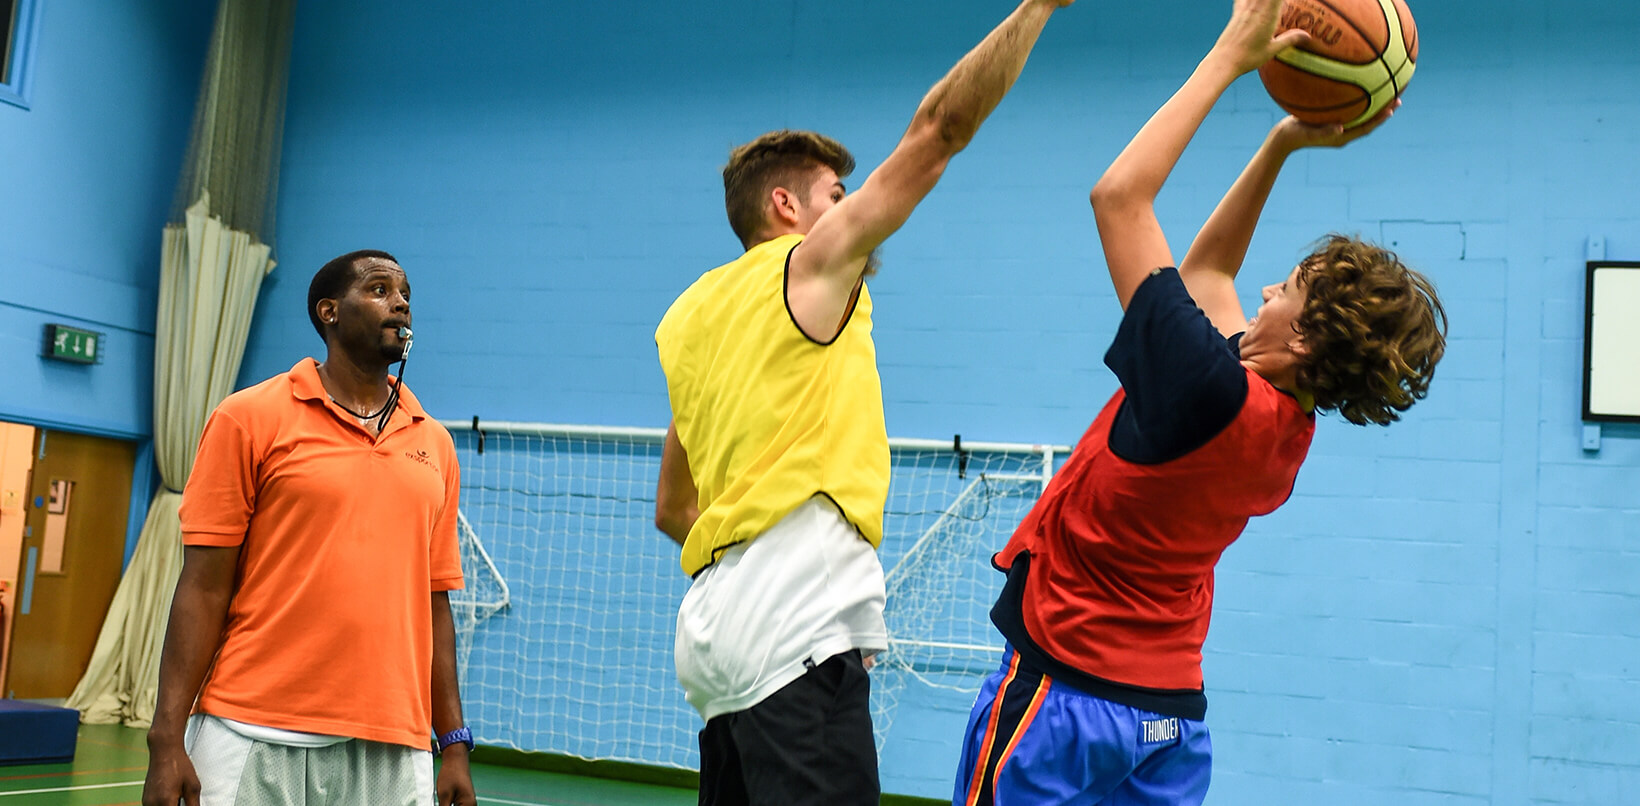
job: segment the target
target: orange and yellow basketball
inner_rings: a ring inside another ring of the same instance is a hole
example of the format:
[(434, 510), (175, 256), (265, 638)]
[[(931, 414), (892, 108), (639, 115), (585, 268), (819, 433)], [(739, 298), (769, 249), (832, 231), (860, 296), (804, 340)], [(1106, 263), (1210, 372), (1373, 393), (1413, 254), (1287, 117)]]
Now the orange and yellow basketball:
[(1311, 33), (1312, 41), (1303, 48), (1288, 48), (1259, 69), (1260, 76), (1271, 97), (1287, 112), (1309, 123), (1343, 123), (1347, 128), (1369, 120), (1401, 94), (1414, 72), (1418, 51), (1416, 25), (1404, 0), (1285, 0), (1278, 30), (1301, 28)]

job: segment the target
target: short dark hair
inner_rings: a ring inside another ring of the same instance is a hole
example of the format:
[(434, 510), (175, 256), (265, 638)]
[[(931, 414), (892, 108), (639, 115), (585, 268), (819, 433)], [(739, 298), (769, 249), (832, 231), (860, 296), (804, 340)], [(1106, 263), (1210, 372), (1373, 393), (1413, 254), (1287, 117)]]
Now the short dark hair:
[(1426, 395), (1437, 363), (1444, 353), (1447, 318), (1434, 286), (1424, 275), (1405, 266), (1393, 252), (1355, 238), (1332, 234), (1321, 240), (1299, 267), (1299, 281), (1306, 291), (1305, 304), (1294, 325), (1306, 348), (1297, 368), (1298, 386), (1314, 395), (1317, 410), (1335, 410), (1353, 424), (1388, 424)]
[(808, 203), (808, 178), (821, 167), (830, 167), (840, 179), (852, 173), (856, 163), (849, 151), (835, 140), (811, 131), (783, 130), (767, 133), (733, 150), (723, 172), (727, 213), (732, 228), (744, 247), (749, 249), (766, 226), (765, 203), (773, 188), (784, 187), (793, 191), (803, 203)]
[(394, 256), (382, 250), (365, 249), (353, 251), (335, 258), (323, 265), (313, 277), (308, 292), (307, 311), (311, 322), (323, 340), (325, 334), (322, 323), (316, 311), (317, 303), (324, 299), (339, 299), (357, 278), (357, 263), (370, 258), (383, 259), (398, 263)]

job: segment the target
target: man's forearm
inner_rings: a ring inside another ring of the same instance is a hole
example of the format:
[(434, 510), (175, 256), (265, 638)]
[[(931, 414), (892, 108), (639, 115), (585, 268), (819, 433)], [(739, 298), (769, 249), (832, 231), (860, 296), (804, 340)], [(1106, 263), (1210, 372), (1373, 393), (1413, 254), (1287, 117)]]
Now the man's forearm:
[[(447, 591), (438, 591), (431, 594), (433, 652), (431, 682), (433, 730), (436, 736), (442, 737), (465, 726), (461, 706), (456, 657), (455, 629)], [(469, 764), (469, 748), (466, 742), (456, 740), (438, 752), (440, 764), (436, 786), (436, 803), (440, 806), (469, 806), (474, 802)]]
[(942, 137), (950, 146), (953, 153), (965, 147), (988, 115), (995, 109), (1022, 71), (1029, 55), (1050, 16), (1060, 4), (1054, 0), (1027, 0), (965, 56), (930, 91), (918, 109), (917, 120), (928, 120), (939, 127)]
[(456, 659), (455, 630), (447, 591), (432, 593), (432, 622), (433, 656), (432, 676), (433, 730), (440, 736), (462, 727), (464, 723), (460, 698)]

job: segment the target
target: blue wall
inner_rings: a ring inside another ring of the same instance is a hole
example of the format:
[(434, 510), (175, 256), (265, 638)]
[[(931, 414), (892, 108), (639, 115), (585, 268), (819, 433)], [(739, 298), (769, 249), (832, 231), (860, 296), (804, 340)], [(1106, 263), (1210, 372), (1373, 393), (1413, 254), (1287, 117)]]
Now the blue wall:
[[(151, 434), (154, 317), (161, 235), (185, 147), (215, 4), (203, 0), (156, 0), (140, 3), (40, 0), (30, 109), (0, 104), (0, 140), (7, 156), (0, 171), (0, 381), (0, 418), (131, 437)], [(85, 367), (40, 359), (43, 325), (54, 322), (105, 332), (103, 364)]]
[[(1589, 0), (1564, 13), (1545, 0), (1457, 1), (1417, 5), (1424, 53), (1404, 108), (1384, 130), (1344, 151), (1302, 155), (1289, 166), (1249, 255), (1247, 292), (1285, 273), (1309, 240), (1332, 228), (1383, 240), (1436, 278), (1452, 318), (1451, 346), (1429, 399), (1389, 430), (1324, 421), (1292, 503), (1254, 526), (1221, 563), (1217, 616), (1206, 662), (1218, 759), (1211, 804), (1615, 803), (1640, 790), (1640, 432), (1608, 428), (1599, 452), (1579, 448), (1582, 276), (1588, 237), (1605, 237), (1610, 258), (1640, 259), (1640, 186), (1639, 9), (1627, 0)], [(307, 279), (326, 258), (359, 247), (398, 253), (416, 286), (417, 363), (408, 380), (438, 416), (659, 426), (667, 413), (651, 332), (669, 301), (697, 275), (739, 251), (723, 219), (718, 168), (730, 147), (774, 126), (820, 128), (852, 146), (865, 172), (892, 148), (919, 96), (1009, 8), (1006, 0), (661, 3), (594, 4), (490, 3), (482, 14), (372, 1), (301, 6), (294, 57), (280, 213), (279, 267), (264, 289), (242, 382), (277, 373), (320, 346), (302, 313)], [(1217, 35), (1219, 5), (1176, 0), (1116, 7), (1086, 1), (1055, 20), (1017, 89), (885, 253), (885, 270), (873, 284), (889, 430), (896, 435), (1071, 442), (1115, 383), (1099, 360), (1118, 318), (1085, 200), (1090, 183)], [(1178, 253), (1277, 114), (1255, 79), (1238, 83), (1208, 121), (1159, 204)], [(887, 789), (937, 797), (946, 792), (957, 749), (928, 729), (914, 752), (884, 751)], [(929, 709), (928, 726), (961, 717)]]

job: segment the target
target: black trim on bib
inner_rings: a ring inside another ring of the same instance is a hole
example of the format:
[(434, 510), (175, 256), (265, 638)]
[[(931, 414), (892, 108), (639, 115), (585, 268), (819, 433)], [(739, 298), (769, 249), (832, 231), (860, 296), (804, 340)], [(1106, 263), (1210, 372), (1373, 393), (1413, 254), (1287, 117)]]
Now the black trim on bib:
[(789, 291), (790, 260), (797, 247), (801, 245), (801, 241), (788, 252), (784, 265), (782, 281), (782, 301), (790, 321), (796, 330), (812, 343), (821, 346), (830, 346), (840, 339), (852, 319), (864, 286), (864, 275), (857, 281), (838, 331), (830, 340), (822, 341), (814, 338), (797, 322), (790, 308)]

